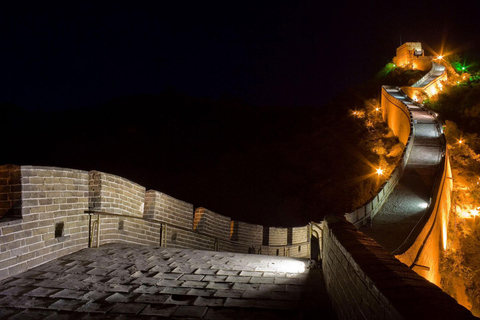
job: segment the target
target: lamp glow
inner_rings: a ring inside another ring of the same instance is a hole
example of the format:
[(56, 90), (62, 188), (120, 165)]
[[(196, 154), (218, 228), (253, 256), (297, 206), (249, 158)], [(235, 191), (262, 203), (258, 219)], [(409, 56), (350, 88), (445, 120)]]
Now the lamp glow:
[(270, 264), (271, 267), (275, 267), (277, 272), (296, 273), (301, 273), (305, 272), (305, 263), (300, 261), (282, 261), (278, 263), (274, 263)]
[(419, 207), (424, 209), (428, 207), (428, 203), (424, 202), (423, 202), (418, 205)]
[(375, 170), (377, 171), (376, 172), (379, 176), (383, 174), (383, 169), (379, 168)]

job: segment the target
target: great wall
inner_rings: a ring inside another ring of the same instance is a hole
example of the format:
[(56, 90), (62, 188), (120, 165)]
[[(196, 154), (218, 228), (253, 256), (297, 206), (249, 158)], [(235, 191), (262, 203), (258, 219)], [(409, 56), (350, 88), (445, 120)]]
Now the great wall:
[[(417, 68), (432, 68), (429, 73), (411, 88), (382, 87), (381, 103), (383, 119), (405, 146), (401, 161), (389, 179), (380, 189), (379, 193), (358, 209), (344, 217), (328, 216), (323, 221), (298, 227), (282, 228), (245, 223), (174, 198), (157, 190), (150, 190), (129, 180), (108, 173), (52, 167), (0, 165), (0, 281), (83, 249), (117, 243), (179, 249), (192, 249), (301, 258), (320, 262), (328, 294), (337, 317), (341, 319), (418, 319), (423, 318), (452, 319), (475, 319), (470, 312), (439, 288), (438, 262), (446, 240), (446, 228), (452, 185), (450, 168), (441, 126), (435, 114), (413, 99), (422, 90), (428, 93), (446, 78), (446, 72), (430, 57), (425, 57), (419, 43), (407, 43), (397, 49), (396, 64), (412, 64)], [(439, 159), (433, 164), (435, 168), (427, 206), (404, 239), (397, 239), (402, 246), (393, 253), (379, 244), (386, 240), (367, 236), (369, 226), (376, 226), (375, 219), (381, 215), (381, 209), (400, 187), (402, 178), (415, 152), (415, 141), (421, 141), (420, 130), (421, 117), (426, 117), (435, 128)]]

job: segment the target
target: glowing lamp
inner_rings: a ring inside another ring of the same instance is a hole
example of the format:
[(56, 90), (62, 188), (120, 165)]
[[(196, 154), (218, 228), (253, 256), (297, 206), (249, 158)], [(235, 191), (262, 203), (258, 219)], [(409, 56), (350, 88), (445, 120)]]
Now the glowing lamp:
[(379, 168), (375, 170), (377, 171), (376, 172), (379, 176), (383, 174), (383, 169)]

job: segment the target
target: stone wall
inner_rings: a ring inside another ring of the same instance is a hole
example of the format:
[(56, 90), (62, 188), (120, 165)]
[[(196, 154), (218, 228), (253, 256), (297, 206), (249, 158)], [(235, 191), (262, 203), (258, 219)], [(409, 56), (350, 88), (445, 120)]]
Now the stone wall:
[(322, 264), (327, 289), (333, 305), (339, 319), (476, 319), (467, 309), (460, 305), (451, 297), (434, 284), (428, 281), (413, 271), (370, 238), (357, 230), (354, 226), (342, 217), (329, 216), (325, 218), (323, 229)]
[(104, 211), (122, 215), (128, 215), (132, 216), (143, 217), (144, 212), (145, 188), (124, 178), (109, 174), (97, 171), (90, 171), (90, 201), (89, 206), (91, 210)]
[[(432, 199), (431, 213), (428, 216), (428, 220), (426, 221), (422, 230), (415, 239), (411, 239), (412, 244), (407, 248), (401, 248), (400, 254), (396, 255), (399, 260), (407, 265), (412, 267), (418, 274), (430, 281), (440, 286), (441, 279), (439, 269), (439, 265), (441, 253), (446, 248), (447, 242), (447, 231), (449, 212), (451, 205), (451, 195), (453, 188), (452, 174), (447, 151), (445, 158), (442, 159), (441, 167)], [(406, 242), (409, 242), (407, 238)]]
[[(56, 258), (76, 251), (86, 247), (88, 239), (88, 219), (84, 212), (88, 207), (88, 173), (83, 171), (59, 168), (22, 166), (20, 170), (21, 188), (21, 218), (12, 220), (0, 220), (0, 278), (11, 276)], [(17, 168), (12, 169), (17, 173)], [(3, 171), (7, 168), (2, 166)]]
[(408, 107), (410, 105), (414, 105), (417, 103), (411, 99), (398, 87), (384, 86), (382, 88), (381, 100), (382, 112), (384, 119), (388, 124), (394, 133), (405, 146), (399, 162), (387, 181), (381, 186), (377, 194), (360, 207), (349, 213), (345, 214), (346, 219), (358, 228), (369, 224), (369, 219), (374, 217), (393, 190), (402, 176), (403, 172), (411, 153), (415, 137), (413, 130), (412, 114)]
[[(0, 167), (0, 207), (2, 215), (0, 219), (0, 280), (56, 258), (84, 248), (114, 242), (120, 242), (145, 245), (250, 253), (256, 253), (300, 257), (310, 257), (309, 234), (309, 226), (294, 228), (283, 228), (267, 227), (236, 221), (201, 207), (194, 210), (193, 205), (154, 190), (146, 191), (145, 187), (118, 176), (97, 171), (84, 171), (62, 168), (6, 165)], [(264, 244), (264, 230), (271, 230), (271, 235)]]

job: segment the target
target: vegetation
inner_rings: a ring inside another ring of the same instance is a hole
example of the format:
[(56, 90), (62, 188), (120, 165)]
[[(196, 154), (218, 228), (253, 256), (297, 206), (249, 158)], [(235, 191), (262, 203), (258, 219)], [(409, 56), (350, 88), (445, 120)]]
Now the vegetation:
[(445, 134), (452, 168), (454, 187), (452, 197), (452, 208), (449, 221), (449, 243), (441, 263), (442, 289), (454, 297), (461, 303), (470, 309), (474, 315), (480, 316), (480, 247), (480, 221), (478, 215), (480, 203), (480, 138), (480, 80), (478, 67), (474, 64), (470, 65), (466, 74), (458, 56), (450, 58), (450, 64), (460, 75), (460, 81), (450, 82), (438, 96), (426, 101), (426, 105), (438, 112), (445, 121)]

